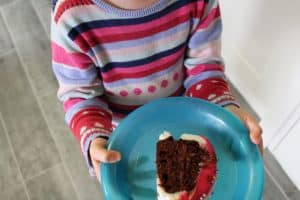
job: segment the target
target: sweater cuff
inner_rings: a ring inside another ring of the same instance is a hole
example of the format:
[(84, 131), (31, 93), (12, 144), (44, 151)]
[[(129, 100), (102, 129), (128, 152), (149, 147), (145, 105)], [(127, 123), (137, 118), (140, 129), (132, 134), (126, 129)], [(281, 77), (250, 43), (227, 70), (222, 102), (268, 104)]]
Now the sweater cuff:
[(89, 152), (89, 147), (91, 142), (96, 138), (101, 137), (107, 139), (111, 135), (112, 131), (112, 117), (111, 113), (103, 109), (94, 107), (91, 107), (78, 111), (71, 120), (69, 125), (72, 132), (79, 143), (82, 153), (84, 156), (91, 176), (95, 176), (95, 174), (90, 157)]
[(237, 102), (235, 97), (233, 96), (231, 92), (228, 84), (227, 81), (221, 78), (210, 78), (197, 82), (189, 88), (187, 88), (186, 93), (185, 95), (191, 97), (199, 98), (224, 107), (228, 105), (234, 105), (238, 107), (240, 107), (239, 103)]
[(88, 169), (89, 173), (91, 177), (95, 177), (96, 175), (95, 170), (94, 170), (90, 155), (89, 150), (91, 142), (96, 138), (102, 138), (108, 140), (109, 138), (109, 136), (107, 134), (103, 133), (94, 133), (90, 135), (85, 139), (85, 141), (83, 147), (83, 151), (82, 151), (84, 155)]

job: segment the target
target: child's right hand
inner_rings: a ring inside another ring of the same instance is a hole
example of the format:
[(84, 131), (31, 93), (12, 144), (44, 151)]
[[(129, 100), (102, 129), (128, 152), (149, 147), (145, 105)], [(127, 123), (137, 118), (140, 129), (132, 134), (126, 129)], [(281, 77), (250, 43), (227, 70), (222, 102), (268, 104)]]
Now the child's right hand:
[(121, 158), (121, 154), (119, 153), (120, 152), (107, 150), (105, 146), (107, 142), (105, 139), (101, 138), (96, 138), (91, 142), (89, 151), (92, 164), (96, 174), (98, 180), (101, 182), (100, 177), (100, 164), (103, 163), (113, 163), (118, 162)]

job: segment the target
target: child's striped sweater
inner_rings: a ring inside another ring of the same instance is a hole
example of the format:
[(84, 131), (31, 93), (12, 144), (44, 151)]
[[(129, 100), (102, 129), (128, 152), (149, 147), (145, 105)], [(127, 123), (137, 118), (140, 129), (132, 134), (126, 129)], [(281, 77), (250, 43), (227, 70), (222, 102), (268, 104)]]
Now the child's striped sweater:
[(236, 104), (234, 98), (231, 94), (224, 73), (224, 67), (220, 52), (220, 40), (222, 27), (219, 8), (217, 0), (159, 0), (150, 7), (134, 10), (126, 10), (117, 8), (101, 0), (54, 0), (52, 16), (52, 51), (53, 69), (60, 85), (58, 92), (58, 98), (63, 102), (66, 113), (66, 121), (80, 144), (89, 165), (88, 150), (90, 142), (97, 137), (109, 137), (113, 129), (124, 116), (134, 109), (152, 100), (163, 97), (183, 95), (205, 99), (223, 106), (231, 103)]

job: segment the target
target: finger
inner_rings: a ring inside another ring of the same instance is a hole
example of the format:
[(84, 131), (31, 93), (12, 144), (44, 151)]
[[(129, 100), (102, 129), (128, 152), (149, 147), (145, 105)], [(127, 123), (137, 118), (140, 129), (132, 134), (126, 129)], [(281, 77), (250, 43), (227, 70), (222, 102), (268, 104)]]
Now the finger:
[(94, 147), (91, 151), (91, 156), (96, 160), (103, 163), (113, 163), (118, 162), (121, 158), (121, 154), (119, 152), (105, 149), (106, 148), (99, 146), (101, 147), (95, 148)]
[(262, 140), (262, 130), (258, 123), (257, 124), (256, 120), (251, 117), (247, 117), (245, 123), (248, 128), (250, 132), (250, 137), (252, 142), (256, 144), (260, 144)]
[(97, 138), (93, 141), (92, 142), (90, 150), (90, 154), (92, 158), (93, 159), (97, 160), (100, 162), (109, 163), (113, 163), (118, 161), (121, 159), (121, 155), (119, 152), (110, 150), (107, 150), (105, 147), (107, 141), (101, 138)]
[(261, 140), (261, 141), (258, 145), (261, 155), (263, 155), (263, 140)]

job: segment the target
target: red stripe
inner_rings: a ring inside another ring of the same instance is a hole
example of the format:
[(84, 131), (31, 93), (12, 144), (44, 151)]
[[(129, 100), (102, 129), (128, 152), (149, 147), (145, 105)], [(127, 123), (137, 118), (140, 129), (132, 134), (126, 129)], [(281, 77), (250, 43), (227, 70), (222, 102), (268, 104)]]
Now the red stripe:
[[(122, 34), (121, 33), (108, 35), (109, 36), (97, 37), (93, 36), (95, 35), (89, 35), (89, 37), (81, 37), (81, 35), (74, 40), (74, 42), (82, 48), (85, 52), (89, 50), (89, 49), (86, 44), (87, 42), (89, 47), (92, 47), (96, 45), (96, 44), (123, 41), (132, 40), (149, 36), (153, 36), (154, 34), (162, 32), (166, 30), (174, 27), (190, 19), (190, 15), (185, 15), (180, 18), (176, 18), (169, 22), (148, 30), (137, 32), (128, 33)], [(122, 29), (122, 27), (119, 28)]]
[(211, 11), (208, 15), (204, 20), (205, 21), (200, 22), (200, 23), (196, 30), (203, 29), (205, 29), (209, 27), (212, 23), (212, 22), (218, 18), (220, 18), (220, 14), (221, 15), (219, 6), (214, 9), (212, 10)]
[[(185, 6), (166, 15), (161, 18), (155, 19), (155, 20), (140, 24), (132, 25), (126, 25), (126, 28), (122, 29), (123, 28), (119, 26), (107, 27), (97, 28), (84, 32), (81, 34), (83, 38), (87, 38), (96, 37), (96, 38), (106, 36), (112, 36), (112, 33), (114, 33), (126, 34), (131, 32), (135, 32), (146, 31), (153, 29), (153, 25), (156, 24), (166, 24), (170, 22), (170, 19), (174, 19), (174, 16), (177, 16), (177, 18), (181, 18), (183, 16), (189, 15), (190, 13), (191, 4), (189, 4)], [(121, 29), (121, 33), (120, 32)]]
[(52, 60), (57, 63), (61, 63), (67, 65), (71, 67), (82, 69), (86, 69), (90, 66), (91, 66), (92, 61), (91, 60), (88, 56), (82, 53), (73, 53), (67, 52), (64, 48), (53, 42), (51, 43), (52, 49)]
[[(104, 127), (102, 128), (108, 131), (112, 131), (112, 127), (111, 123), (112, 119), (112, 115), (104, 110), (105, 109), (96, 108), (92, 108), (84, 109), (78, 112), (72, 119), (70, 124), (70, 128), (72, 131), (77, 140), (80, 141), (81, 139), (80, 131), (82, 127), (86, 127), (87, 130), (96, 127), (93, 125), (97, 122), (101, 123)], [(104, 113), (104, 115), (101, 115), (100, 112)]]
[[(212, 77), (214, 78), (209, 78), (198, 82), (189, 88), (188, 88), (187, 92), (186, 92), (188, 96), (199, 98), (210, 101), (218, 97), (224, 95), (225, 92), (228, 92), (230, 95), (230, 91), (228, 83), (224, 80), (224, 79)], [(210, 95), (211, 95), (213, 94), (216, 96), (212, 99), (209, 99)], [(201, 87), (197, 89), (197, 85), (198, 86), (201, 85)]]
[[(111, 82), (119, 80), (126, 78), (138, 78), (147, 76), (162, 70), (166, 69), (171, 66), (175, 64), (180, 58), (182, 55), (183, 50), (184, 52), (184, 48), (175, 54), (169, 56), (164, 58), (158, 62), (154, 62), (149, 64), (149, 68), (142, 71), (134, 71), (139, 69), (139, 67), (134, 67), (134, 69), (130, 68), (126, 68), (127, 70), (128, 71), (120, 72), (122, 70), (114, 69), (110, 70), (109, 73), (103, 73), (102, 76), (104, 82)], [(169, 59), (168, 61), (163, 63), (163, 60), (168, 59), (170, 56), (173, 57), (170, 61)]]
[(54, 17), (55, 22), (57, 23), (59, 19), (65, 11), (71, 8), (78, 6), (85, 5), (89, 5), (94, 3), (90, 0), (65, 0), (62, 4), (58, 5), (60, 6), (58, 7)]
[(195, 18), (201, 19), (202, 16), (205, 10), (205, 6), (207, 6), (207, 2), (206, 4), (205, 1), (198, 1), (197, 1), (195, 6), (194, 4), (194, 8), (192, 12), (192, 17)]
[(194, 75), (197, 75), (203, 72), (213, 70), (224, 71), (224, 67), (222, 65), (218, 64), (201, 64), (197, 66), (187, 70), (188, 77), (189, 76)]
[(189, 199), (194, 200), (200, 200), (198, 199), (204, 196), (202, 195), (208, 196), (209, 192), (211, 192), (212, 189), (215, 182), (215, 180), (217, 173), (217, 160), (216, 155), (214, 149), (212, 145), (207, 138), (206, 138), (202, 136), (204, 140), (205, 138), (206, 143), (204, 148), (208, 151), (211, 157), (213, 157), (211, 161), (203, 166), (199, 172), (196, 182), (196, 184), (194, 192), (191, 198)]
[(85, 100), (86, 99), (80, 98), (73, 98), (71, 99), (70, 99), (66, 101), (63, 103), (64, 111), (66, 112), (70, 109), (76, 104)]

